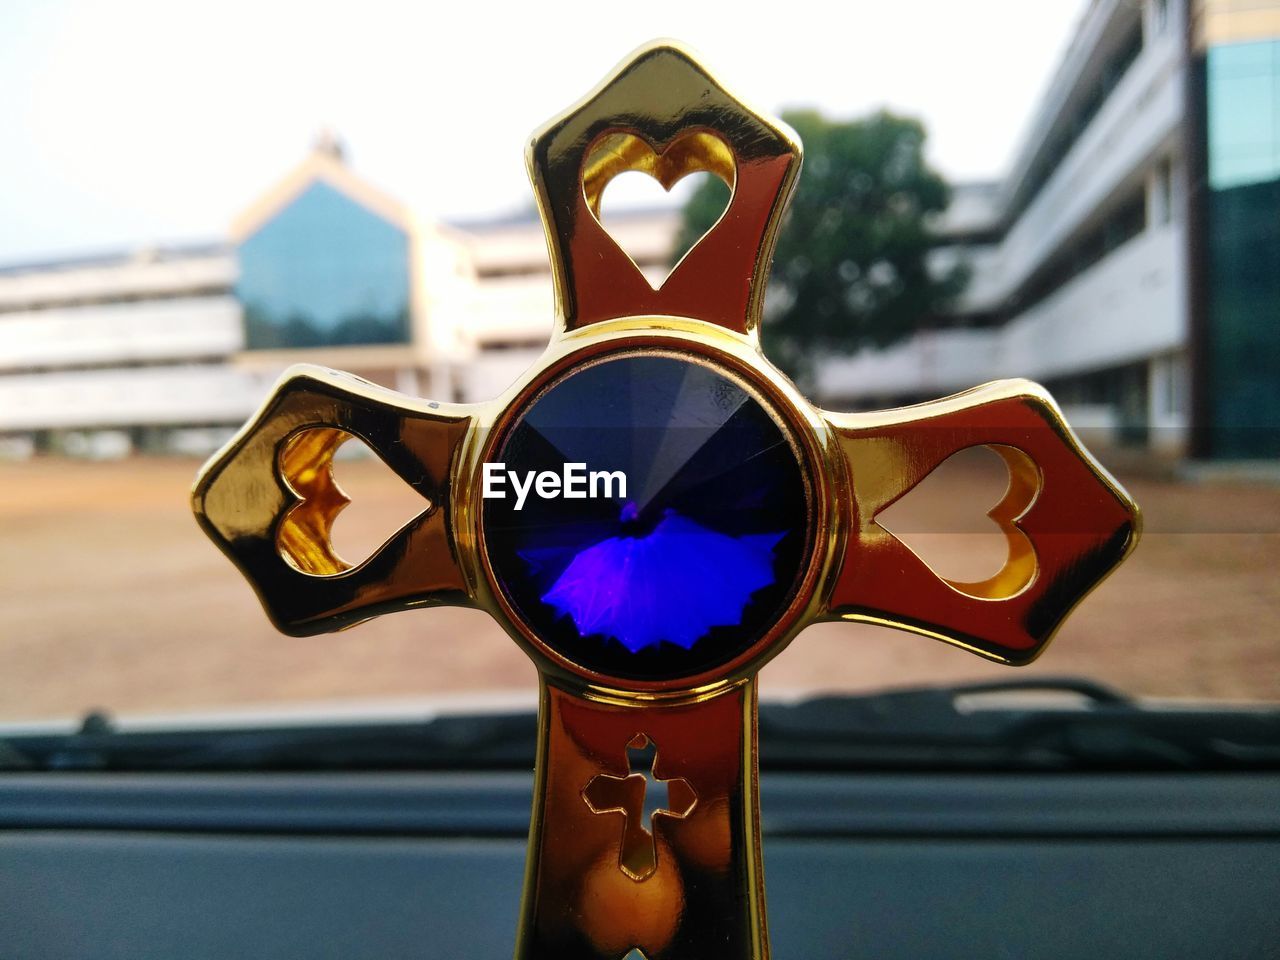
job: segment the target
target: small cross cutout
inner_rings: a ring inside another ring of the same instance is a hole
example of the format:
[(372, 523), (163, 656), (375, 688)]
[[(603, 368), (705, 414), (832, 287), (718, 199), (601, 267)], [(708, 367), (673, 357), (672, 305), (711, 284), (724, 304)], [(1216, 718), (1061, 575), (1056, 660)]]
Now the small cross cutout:
[[(634, 880), (644, 880), (655, 871), (657, 856), (656, 843), (649, 827), (657, 816), (684, 819), (692, 812), (697, 801), (696, 793), (685, 778), (661, 779), (656, 775), (657, 747), (646, 734), (638, 734), (626, 745), (630, 774), (624, 778), (602, 773), (594, 777), (581, 794), (589, 808), (596, 814), (621, 813), (624, 821), (619, 861), (620, 869)], [(666, 806), (659, 806), (659, 786), (666, 786)]]

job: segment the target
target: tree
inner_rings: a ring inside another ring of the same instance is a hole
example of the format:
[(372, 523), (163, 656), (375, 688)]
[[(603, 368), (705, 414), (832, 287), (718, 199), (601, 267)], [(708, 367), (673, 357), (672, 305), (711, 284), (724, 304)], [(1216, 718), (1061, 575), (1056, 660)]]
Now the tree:
[[(944, 210), (950, 193), (943, 178), (928, 167), (922, 152), (926, 134), (920, 122), (883, 111), (851, 122), (830, 121), (813, 110), (784, 113), (784, 119), (797, 131), (805, 147), (804, 170), (778, 242), (766, 301), (762, 338), (772, 360), (802, 382), (812, 374), (814, 360), (823, 353), (848, 353), (867, 346), (883, 347), (906, 336), (936, 316), (962, 288), (968, 276), (961, 267), (938, 277), (926, 264), (932, 243), (927, 224), (929, 215)], [(676, 250), (681, 254), (716, 222), (729, 197), (723, 182), (709, 176), (686, 204)]]

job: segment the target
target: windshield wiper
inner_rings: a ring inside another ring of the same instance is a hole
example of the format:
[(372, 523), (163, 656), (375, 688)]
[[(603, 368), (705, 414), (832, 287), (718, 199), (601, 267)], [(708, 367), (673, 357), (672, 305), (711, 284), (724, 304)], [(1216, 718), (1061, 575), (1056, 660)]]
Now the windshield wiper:
[(0, 769), (154, 771), (247, 771), (420, 770), (531, 770), (536, 746), (536, 717), (531, 711), (506, 714), (467, 714), (403, 721), (212, 727), (194, 729), (131, 731), (118, 730), (100, 713), (91, 714), (78, 732), (64, 735), (30, 734), (7, 738), (7, 752), (0, 752)]
[[(1037, 678), (975, 684), (916, 688), (867, 695), (818, 697), (793, 704), (764, 703), (760, 709), (761, 764), (764, 770), (813, 771), (1115, 771), (1280, 769), (1280, 709), (1144, 706), (1101, 684), (1078, 678)], [(532, 710), (509, 713), (446, 715), (417, 720), (147, 731), (118, 730), (105, 715), (91, 714), (76, 734), (12, 736), (0, 749), (0, 769), (154, 771), (343, 771), (380, 770), (530, 771), (536, 749), (536, 718)]]
[(1082, 677), (1024, 679), (909, 689), (859, 697), (815, 698), (782, 710), (761, 710), (762, 755), (770, 769), (909, 769), (1013, 771), (1280, 769), (1280, 710), (1213, 706), (1172, 707), (1141, 704), (1107, 686)]

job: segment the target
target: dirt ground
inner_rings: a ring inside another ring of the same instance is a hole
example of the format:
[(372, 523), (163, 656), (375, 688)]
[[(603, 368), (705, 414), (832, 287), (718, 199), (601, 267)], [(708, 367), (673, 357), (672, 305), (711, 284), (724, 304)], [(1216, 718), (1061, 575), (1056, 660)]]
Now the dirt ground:
[[(186, 497), (197, 463), (180, 460), (134, 460), (104, 464), (41, 459), (23, 464), (0, 464), (0, 720), (70, 717), (93, 707), (134, 715), (309, 702), (419, 697), (463, 691), (532, 690), (536, 675), (526, 657), (480, 612), (440, 608), (388, 616), (339, 634), (303, 639), (282, 637), (268, 624), (248, 586), (194, 524)], [(1038, 675), (1085, 674), (1134, 693), (1170, 697), (1280, 699), (1280, 488), (1189, 485), (1125, 478), (1146, 516), (1146, 536), (1129, 562), (1084, 602), (1042, 659), (1018, 673), (915, 635), (860, 625), (828, 624), (808, 630), (761, 674), (764, 692), (855, 691), (923, 683)], [(998, 498), (1004, 482), (990, 462), (951, 464), (896, 507), (887, 522), (942, 572), (962, 576), (991, 572), (1003, 559), (999, 538), (983, 531), (985, 509)], [(360, 559), (417, 510), (415, 495), (377, 461), (340, 463), (339, 479), (355, 499), (334, 531), (338, 548), (350, 560)]]

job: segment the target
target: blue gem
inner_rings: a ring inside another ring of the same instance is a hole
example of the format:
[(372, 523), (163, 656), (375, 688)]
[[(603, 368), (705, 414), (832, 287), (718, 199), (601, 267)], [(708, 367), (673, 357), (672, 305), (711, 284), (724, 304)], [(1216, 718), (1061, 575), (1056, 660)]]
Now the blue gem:
[(571, 373), (533, 401), (490, 458), (519, 476), (545, 471), (561, 474), (565, 463), (584, 463), (587, 471), (621, 471), (626, 479), (625, 494), (615, 485), (613, 497), (543, 498), (531, 493), (518, 511), (513, 498), (484, 500), (484, 524), (490, 561), (508, 601), (539, 637), (571, 661), (610, 676), (660, 680), (701, 672), (735, 657), (767, 632), (790, 600), (801, 569), (807, 531), (805, 483), (792, 445), (760, 401), (733, 378), (704, 364), (663, 355), (623, 355)]

